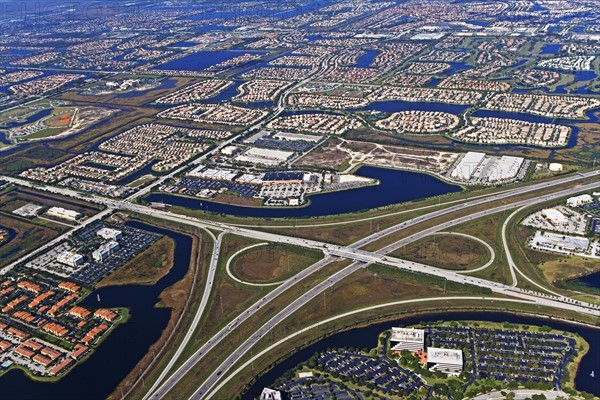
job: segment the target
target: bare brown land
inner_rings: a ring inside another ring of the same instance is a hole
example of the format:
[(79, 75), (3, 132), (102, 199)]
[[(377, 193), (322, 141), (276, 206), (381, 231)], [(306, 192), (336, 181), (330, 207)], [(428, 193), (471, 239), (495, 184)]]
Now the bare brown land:
[(489, 258), (488, 251), (484, 245), (478, 242), (468, 238), (458, 236), (444, 235), (434, 235), (400, 249), (391, 253), (392, 257), (393, 256), (441, 268), (453, 270), (468, 270), (482, 265)]
[(252, 198), (226, 193), (220, 193), (210, 200), (217, 202), (228, 204), (232, 204), (236, 205), (254, 207), (258, 207), (262, 206), (262, 200), (257, 198)]
[(24, 220), (11, 217), (4, 213), (0, 213), (0, 226), (13, 229), (16, 233), (16, 236), (8, 242), (0, 246), (0, 266), (8, 265), (9, 263), (30, 251), (41, 243), (46, 243), (58, 236), (60, 232), (46, 227), (26, 222)]
[[(197, 303), (201, 294), (201, 290), (196, 290), (201, 284), (198, 280), (194, 286), (194, 277), (199, 280), (208, 264), (210, 256), (210, 250), (203, 245), (204, 241), (197, 235), (187, 232), (193, 239), (190, 267), (184, 277), (173, 285), (165, 290), (160, 295), (160, 301), (157, 306), (171, 309), (171, 317), (160, 338), (151, 346), (146, 354), (110, 395), (108, 399), (122, 399), (122, 393), (129, 391), (140, 376), (140, 371), (150, 371), (145, 377), (146, 382), (150, 381), (152, 374), (157, 374), (156, 366), (168, 361), (168, 353), (174, 349), (177, 343), (178, 335), (185, 332), (183, 326), (192, 318), (194, 311), (191, 305)], [(136, 389), (142, 386), (138, 381)]]
[(175, 242), (169, 237), (163, 237), (151, 246), (122, 266), (96, 284), (96, 288), (111, 286), (133, 284), (151, 285), (155, 283), (169, 272), (173, 266)]
[(330, 138), (318, 148), (299, 159), (295, 164), (299, 166), (313, 166), (326, 169), (341, 171), (345, 169), (349, 166), (349, 161), (350, 159), (349, 154), (337, 148), (338, 144), (342, 143), (342, 140), (335, 138)]
[(170, 92), (189, 84), (194, 83), (198, 79), (187, 77), (167, 77), (164, 79), (173, 79), (177, 81), (174, 88), (166, 89), (157, 88), (139, 96), (127, 97), (118, 96), (118, 93), (97, 96), (89, 95), (84, 95), (70, 91), (65, 93), (58, 97), (59, 99), (64, 100), (74, 101), (82, 103), (105, 104), (125, 106), (136, 106), (144, 104), (154, 100)]
[(416, 170), (421, 170), (429, 172), (444, 172), (458, 158), (458, 153), (432, 150), (421, 148), (384, 145), (358, 141), (352, 141), (335, 138), (325, 142), (321, 146), (300, 159), (296, 164), (336, 170), (340, 171), (363, 164), (393, 168)]
[[(77, 199), (69, 198), (60, 195), (44, 192), (39, 192), (35, 190), (20, 188), (21, 189), (11, 191), (4, 194), (0, 195), (0, 210), (6, 212), (11, 212), (23, 205), (30, 203), (34, 203), (49, 207), (57, 206), (74, 210), (86, 216), (91, 216), (96, 214), (100, 210), (95, 206)], [(38, 194), (41, 194), (45, 197), (39, 197)], [(81, 206), (76, 206), (71, 203), (77, 204)]]
[(322, 258), (318, 252), (275, 243), (271, 243), (267, 245), (256, 247), (245, 252), (235, 258), (232, 263), (232, 272), (241, 279), (245, 281), (257, 283), (274, 282), (282, 280), (294, 275), (308, 266), (316, 262)]

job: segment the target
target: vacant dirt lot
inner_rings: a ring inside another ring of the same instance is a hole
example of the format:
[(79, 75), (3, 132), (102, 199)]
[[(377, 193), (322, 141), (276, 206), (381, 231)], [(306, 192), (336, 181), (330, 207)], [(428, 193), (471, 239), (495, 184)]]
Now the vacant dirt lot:
[(446, 269), (455, 270), (466, 270), (482, 265), (488, 258), (488, 251), (483, 244), (467, 238), (445, 235), (435, 235), (396, 251), (392, 255), (402, 258)]
[(245, 281), (257, 283), (274, 282), (282, 280), (293, 275), (322, 258), (319, 253), (291, 246), (287, 246), (279, 244), (270, 244), (253, 248), (237, 256), (232, 262), (232, 272), (241, 279)]

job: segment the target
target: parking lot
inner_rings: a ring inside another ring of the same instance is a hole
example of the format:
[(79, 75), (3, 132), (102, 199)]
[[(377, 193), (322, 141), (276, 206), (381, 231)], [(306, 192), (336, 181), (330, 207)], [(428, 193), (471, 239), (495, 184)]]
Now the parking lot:
[(198, 178), (191, 178), (187, 177), (182, 179), (175, 185), (161, 187), (161, 190), (168, 192), (174, 192), (191, 196), (196, 196), (200, 193), (201, 194), (206, 189), (213, 193), (218, 192), (222, 190), (226, 190), (245, 197), (255, 197), (257, 194), (258, 185), (245, 184), (228, 181), (214, 180)]
[(575, 353), (576, 342), (574, 338), (551, 333), (533, 332), (521, 330), (461, 327), (441, 326), (429, 327), (427, 335), (433, 346), (460, 349), (467, 355), (473, 366), (472, 375), (478, 379), (493, 378), (503, 381), (515, 380), (522, 382), (530, 381), (552, 383), (555, 388), (559, 388), (562, 375), (570, 357)]
[[(158, 235), (138, 229), (121, 225), (110, 224), (103, 222), (95, 222), (74, 233), (70, 239), (45, 252), (27, 263), (25, 267), (40, 271), (48, 272), (57, 276), (74, 280), (85, 286), (91, 286), (103, 277), (128, 261), (159, 239)], [(123, 238), (118, 240), (119, 248), (101, 262), (94, 261), (91, 256), (92, 252), (106, 241), (95, 234), (104, 227), (112, 228), (123, 232)], [(79, 265), (67, 265), (58, 261), (58, 256), (67, 251), (78, 254), (84, 257), (83, 263)]]
[(127, 262), (160, 238), (160, 236), (143, 230), (122, 225), (115, 225), (102, 222), (98, 222), (88, 225), (83, 229), (74, 234), (72, 238), (78, 248), (88, 254), (97, 248), (103, 242), (101, 238), (96, 235), (97, 231), (104, 227), (115, 229), (123, 232), (123, 238), (118, 240), (120, 248), (108, 257), (105, 261), (99, 262), (92, 261), (88, 256), (89, 261), (84, 269), (82, 268), (72, 275), (71, 278), (85, 285), (92, 285), (101, 278)]
[(260, 138), (253, 143), (258, 147), (291, 151), (298, 152), (305, 152), (309, 150), (316, 144), (298, 140), (294, 141), (280, 140), (269, 138)]
[(351, 388), (342, 388), (334, 382), (327, 382), (323, 379), (315, 379), (299, 378), (285, 383), (281, 388), (281, 390), (285, 390), (288, 396), (287, 398), (291, 400), (309, 399), (314, 400), (328, 400), (334, 398), (338, 400), (345, 400), (364, 399), (361, 395)]
[(396, 362), (384, 356), (374, 357), (366, 355), (362, 353), (341, 349), (342, 350), (327, 351), (319, 355), (317, 359), (317, 364), (324, 366), (322, 370), (342, 379), (355, 379), (362, 382), (375, 384), (378, 389), (389, 394), (400, 395), (416, 391), (422, 384), (422, 380), (409, 370), (399, 367)]
[(564, 224), (556, 224), (544, 215), (544, 211), (538, 211), (528, 216), (523, 220), (522, 224), (528, 226), (540, 229), (575, 234), (584, 234), (588, 223), (588, 219), (585, 214), (582, 214), (570, 208), (563, 206), (559, 206), (552, 208), (554, 209), (569, 219)]

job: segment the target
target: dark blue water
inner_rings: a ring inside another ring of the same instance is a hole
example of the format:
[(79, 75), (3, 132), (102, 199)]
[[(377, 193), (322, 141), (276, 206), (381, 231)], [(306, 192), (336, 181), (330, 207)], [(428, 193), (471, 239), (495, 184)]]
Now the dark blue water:
[(172, 45), (172, 47), (192, 47), (198, 45), (198, 43), (196, 42), (182, 41), (184, 42), (175, 43), (177, 44)]
[[(1, 242), (0, 246), (0, 250), (10, 242), (17, 236), (17, 232), (14, 229), (10, 228), (0, 225), (0, 226), (5, 232), (5, 237), (3, 241)], [(15, 253), (21, 250), (21, 246), (17, 246), (15, 247), (9, 251), (3, 253), (2, 256), (3, 260), (6, 260)]]
[[(272, 385), (275, 380), (300, 363), (304, 362), (317, 352), (321, 352), (329, 348), (353, 347), (360, 348), (374, 348), (377, 344), (378, 334), (395, 326), (399, 327), (414, 325), (423, 322), (432, 322), (441, 320), (450, 321), (461, 321), (468, 320), (477, 321), (508, 322), (517, 324), (536, 325), (543, 325), (581, 335), (590, 344), (590, 350), (581, 361), (575, 381), (578, 390), (600, 395), (600, 378), (597, 373), (600, 369), (600, 358), (596, 356), (600, 350), (600, 330), (593, 328), (570, 324), (563, 322), (528, 316), (521, 316), (509, 313), (489, 312), (449, 312), (437, 314), (427, 314), (420, 316), (401, 319), (394, 321), (375, 324), (362, 328), (357, 328), (332, 335), (302, 349), (280, 362), (273, 368), (258, 378), (248, 391), (243, 394), (242, 399), (250, 400), (259, 397), (263, 388)], [(595, 371), (596, 377), (591, 379), (590, 375), (591, 371)], [(323, 334), (317, 328), (313, 334)]]
[(465, 111), (470, 106), (466, 105), (458, 105), (442, 103), (426, 102), (419, 102), (397, 101), (386, 101), (374, 102), (364, 107), (356, 110), (359, 111), (364, 111), (368, 110), (379, 111), (389, 113), (404, 111), (418, 110), (421, 111), (434, 111), (445, 112), (458, 115)]
[(350, 213), (430, 197), (461, 191), (460, 187), (446, 183), (430, 175), (420, 173), (364, 166), (357, 171), (356, 175), (377, 179), (381, 181), (379, 185), (315, 195), (310, 196), (310, 204), (304, 207), (288, 208), (246, 207), (219, 203), (167, 194), (152, 194), (145, 199), (150, 202), (163, 202), (169, 204), (216, 213), (222, 213), (232, 215), (265, 218), (287, 218), (310, 217)]
[(238, 88), (242, 83), (243, 85), (243, 81), (234, 81), (234, 84), (225, 89), (224, 91), (217, 95), (206, 100), (207, 102), (214, 103), (223, 102), (229, 100), (238, 94)]
[(560, 50), (562, 46), (561, 44), (548, 44), (544, 46), (543, 46), (541, 50), (541, 54), (557, 54)]
[(3, 132), (5, 131), (0, 131), (0, 142), (4, 144), (10, 145), (11, 143), (7, 138), (5, 133)]
[(124, 177), (116, 182), (117, 185), (126, 185), (147, 174), (160, 174), (151, 168), (159, 161), (157, 160), (153, 160), (145, 166), (131, 174)]
[(27, 49), (12, 49), (8, 51), (4, 54), (19, 56), (24, 56), (32, 54), (36, 51), (35, 50)]
[(433, 77), (435, 78), (430, 78), (429, 83), (428, 81), (427, 86), (432, 87), (436, 87), (442, 80), (441, 78), (437, 78)]
[(597, 272), (589, 275), (573, 280), (574, 283), (580, 285), (586, 286), (591, 288), (600, 289), (600, 271)]
[[(163, 308), (155, 308), (158, 297), (163, 290), (183, 278), (189, 267), (192, 239), (184, 235), (136, 222), (129, 222), (127, 225), (169, 236), (176, 241), (174, 266), (168, 274), (152, 286), (134, 285), (107, 287), (92, 292), (80, 305), (90, 309), (101, 307), (127, 307), (130, 312), (130, 318), (126, 323), (119, 326), (109, 335), (90, 358), (82, 364), (77, 366), (65, 377), (56, 383), (43, 383), (30, 380), (20, 370), (13, 370), (0, 378), (0, 392), (2, 399), (28, 400), (105, 399), (148, 351), (149, 347), (159, 338), (169, 319), (171, 310)], [(97, 294), (102, 299), (97, 302)]]
[(231, 51), (201, 51), (183, 57), (157, 66), (154, 69), (161, 70), (178, 70), (199, 71), (225, 61), (229, 60), (247, 53), (254, 54), (265, 54), (264, 52), (250, 51), (245, 52)]
[(50, 109), (44, 109), (28, 117), (23, 121), (12, 121), (7, 123), (3, 128), (4, 129), (8, 129), (15, 128), (29, 124), (34, 122), (49, 115), (51, 115), (50, 114), (52, 110)]
[(472, 68), (472, 66), (466, 63), (462, 62), (444, 62), (451, 65), (451, 68), (441, 73), (441, 75), (449, 76), (461, 71), (463, 71)]
[(379, 53), (379, 51), (373, 50), (365, 50), (365, 54), (364, 54), (358, 59), (356, 65), (354, 66), (361, 68), (366, 68), (370, 67), (374, 60), (377, 56)]

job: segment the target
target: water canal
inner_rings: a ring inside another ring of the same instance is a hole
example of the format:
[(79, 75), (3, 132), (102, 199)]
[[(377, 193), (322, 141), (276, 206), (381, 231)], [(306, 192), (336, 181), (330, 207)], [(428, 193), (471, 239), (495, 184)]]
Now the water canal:
[[(84, 398), (88, 400), (105, 399), (127, 375), (147, 352), (150, 346), (157, 341), (169, 321), (171, 310), (164, 308), (155, 308), (156, 304), (162, 291), (182, 279), (188, 270), (192, 247), (192, 240), (189, 236), (137, 222), (128, 222), (127, 225), (169, 236), (176, 242), (174, 264), (170, 272), (153, 285), (130, 285), (105, 287), (91, 293), (80, 305), (90, 309), (102, 307), (127, 307), (130, 312), (130, 319), (112, 332), (87, 361), (75, 367), (67, 376), (55, 383), (45, 383), (30, 380), (21, 370), (11, 370), (0, 378), (0, 398), (15, 399), (41, 399), (50, 400), (79, 399)], [(98, 294), (101, 300), (97, 301)]]
[(356, 175), (379, 180), (379, 185), (313, 195), (309, 197), (310, 203), (303, 207), (290, 208), (258, 207), (249, 207), (219, 203), (211, 201), (168, 194), (152, 194), (145, 199), (150, 202), (162, 202), (173, 205), (216, 213), (221, 213), (239, 216), (266, 218), (289, 218), (312, 217), (349, 213), (391, 205), (399, 203), (461, 191), (459, 186), (449, 184), (433, 176), (423, 173), (412, 172), (367, 166), (363, 166), (356, 171)]
[[(489, 312), (450, 312), (452, 313), (426, 314), (421, 316), (411, 317), (370, 325), (366, 327), (352, 329), (329, 336), (310, 345), (286, 358), (256, 380), (242, 398), (248, 400), (258, 397), (264, 387), (270, 386), (275, 380), (300, 363), (306, 361), (314, 354), (329, 348), (337, 347), (374, 348), (377, 344), (377, 338), (380, 333), (394, 326), (408, 326), (418, 324), (422, 322), (431, 322), (440, 320), (451, 321), (475, 321), (508, 322), (517, 324), (536, 325), (544, 325), (560, 330), (576, 333), (583, 337), (590, 345), (590, 350), (582, 360), (575, 380), (577, 389), (600, 396), (600, 359), (596, 357), (600, 347), (600, 329), (570, 324), (565, 322), (529, 316), (521, 316), (509, 313)], [(590, 376), (591, 371), (595, 371), (595, 378)]]

